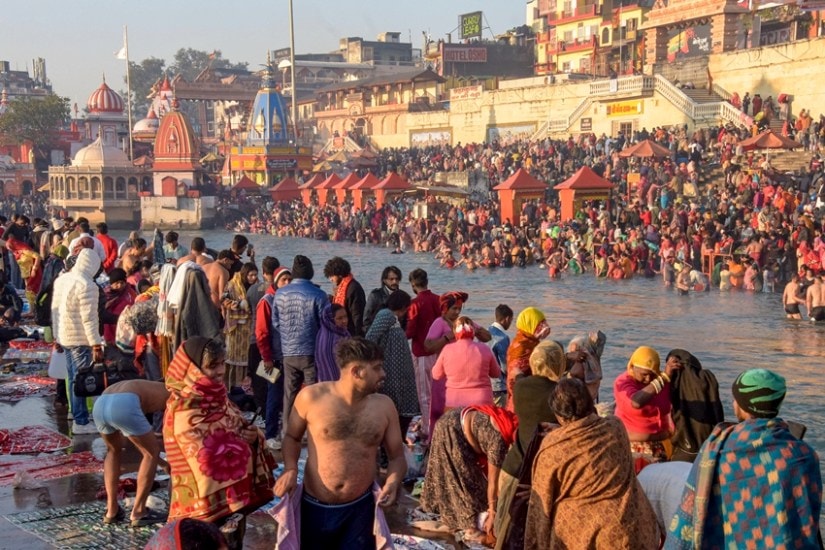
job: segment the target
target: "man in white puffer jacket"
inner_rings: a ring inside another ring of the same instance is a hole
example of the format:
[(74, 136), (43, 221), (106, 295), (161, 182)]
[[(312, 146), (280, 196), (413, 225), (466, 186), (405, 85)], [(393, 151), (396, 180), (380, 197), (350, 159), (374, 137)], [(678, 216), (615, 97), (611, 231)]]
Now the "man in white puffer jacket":
[(101, 259), (92, 249), (82, 248), (78, 254), (76, 262), (72, 269), (55, 280), (52, 301), (52, 326), (57, 350), (65, 348), (68, 372), (67, 385), (74, 420), (72, 430), (75, 435), (93, 434), (97, 433), (94, 423), (89, 423), (89, 413), (85, 399), (74, 395), (73, 383), (76, 373), (81, 368), (103, 360), (103, 339), (100, 332), (98, 304), (99, 298), (99, 289), (94, 279), (101, 267)]

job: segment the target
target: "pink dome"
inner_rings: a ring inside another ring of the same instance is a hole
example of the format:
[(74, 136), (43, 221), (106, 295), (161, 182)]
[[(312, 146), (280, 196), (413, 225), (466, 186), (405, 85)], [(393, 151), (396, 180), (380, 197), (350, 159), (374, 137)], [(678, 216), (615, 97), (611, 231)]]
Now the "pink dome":
[(122, 113), (124, 108), (124, 103), (121, 97), (107, 85), (104, 81), (99, 88), (90, 95), (87, 101), (87, 107), (90, 113), (100, 113), (105, 112), (118, 113)]

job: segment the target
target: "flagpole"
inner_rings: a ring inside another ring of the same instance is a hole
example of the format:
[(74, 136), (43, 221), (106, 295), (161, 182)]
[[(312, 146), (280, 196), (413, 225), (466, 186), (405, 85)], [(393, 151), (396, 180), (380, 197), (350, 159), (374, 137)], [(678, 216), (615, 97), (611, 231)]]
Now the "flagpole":
[(128, 131), (129, 149), (129, 158), (134, 162), (132, 133), (133, 127), (132, 114), (132, 110), (130, 72), (130, 68), (128, 42), (128, 30), (126, 25), (124, 25), (124, 40), (126, 68), (127, 94)]
[[(297, 105), (297, 98), (295, 76), (296, 67), (295, 66), (295, 49), (294, 28), (293, 5), (293, 1), (289, 0), (289, 23), (290, 45), (290, 70), (291, 100), (291, 114), (293, 121), (293, 127), (296, 155), (299, 151)], [(296, 168), (295, 175), (298, 173)]]

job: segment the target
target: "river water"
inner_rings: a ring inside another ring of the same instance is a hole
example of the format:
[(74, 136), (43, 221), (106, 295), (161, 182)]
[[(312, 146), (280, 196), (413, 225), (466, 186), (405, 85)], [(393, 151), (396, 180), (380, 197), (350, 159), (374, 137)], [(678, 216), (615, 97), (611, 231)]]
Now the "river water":
[[(289, 267), (295, 254), (303, 254), (312, 259), (316, 271), (315, 282), (329, 293), (332, 287), (322, 274), (324, 263), (335, 254), (349, 260), (355, 276), (368, 292), (379, 285), (382, 268), (394, 264), (402, 270), (402, 289), (412, 292), (406, 278), (413, 268), (423, 268), (429, 273), (430, 289), (437, 293), (459, 289), (470, 294), (463, 312), (485, 327), (494, 320), (494, 308), (501, 303), (507, 303), (516, 313), (530, 305), (544, 310), (552, 329), (551, 337), (565, 343), (578, 334), (600, 329), (608, 336), (602, 362), (604, 373), (600, 396), (603, 401), (612, 400), (612, 382), (624, 369), (631, 353), (639, 345), (649, 345), (658, 350), (662, 358), (673, 348), (684, 348), (699, 358), (704, 368), (712, 370), (718, 379), (727, 419), (733, 419), (731, 384), (743, 369), (759, 367), (774, 370), (787, 378), (788, 393), (782, 408), (781, 417), (805, 424), (809, 428), (805, 438), (825, 458), (825, 402), (822, 398), (822, 371), (825, 364), (825, 324), (785, 320), (780, 294), (712, 291), (681, 296), (664, 287), (660, 278), (650, 280), (640, 277), (627, 281), (596, 279), (590, 274), (563, 277), (559, 280), (550, 281), (544, 269), (536, 267), (468, 271), (462, 268), (452, 270), (440, 267), (430, 254), (391, 255), (391, 249), (373, 246), (258, 235), (248, 235), (255, 248), (258, 264), (265, 255), (273, 255)], [(233, 233), (225, 231), (208, 231), (201, 234), (212, 249), (228, 247)], [(181, 232), (180, 242), (188, 245), (195, 233)], [(118, 232), (113, 235), (120, 241), (126, 236)]]

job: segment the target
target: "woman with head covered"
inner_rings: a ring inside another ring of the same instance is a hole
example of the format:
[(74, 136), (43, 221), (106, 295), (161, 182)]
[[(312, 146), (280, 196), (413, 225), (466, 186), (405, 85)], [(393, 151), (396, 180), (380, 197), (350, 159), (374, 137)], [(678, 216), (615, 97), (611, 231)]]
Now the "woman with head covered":
[(166, 386), (170, 393), (163, 425), (164, 442), (172, 481), (169, 520), (187, 517), (220, 524), (235, 513), (249, 513), (272, 499), (274, 461), (265, 450), (263, 433), (245, 420), (235, 405), (229, 401), (223, 379), (226, 366), (226, 351), (220, 340), (196, 336), (188, 339), (178, 349), (167, 373)]
[(627, 371), (618, 377), (614, 384), (614, 396), (616, 403), (615, 415), (625, 426), (630, 442), (630, 446), (636, 465), (637, 473), (649, 463), (667, 461), (673, 452), (670, 440), (674, 430), (671, 414), (670, 387), (671, 379), (675, 372), (683, 368), (681, 364), (674, 362), (668, 363), (665, 373), (661, 371), (659, 354), (652, 347), (641, 346), (634, 351), (627, 365)]
[(541, 340), (549, 336), (551, 330), (543, 312), (534, 307), (528, 307), (519, 314), (516, 322), (517, 332), (507, 352), (507, 384), (508, 396), (507, 409), (513, 412), (513, 389), (516, 378), (531, 375), (530, 362), (530, 355)]
[(619, 421), (613, 417), (601, 418), (596, 414), (594, 404), (584, 383), (576, 378), (565, 378), (558, 383), (550, 399), (550, 405), (561, 427), (550, 432), (543, 440), (534, 462), (524, 548), (560, 549), (597, 548), (616, 548), (646, 550), (658, 548), (661, 538), (655, 514), (634, 474), (633, 462), (627, 451), (628, 443), (626, 432)]

